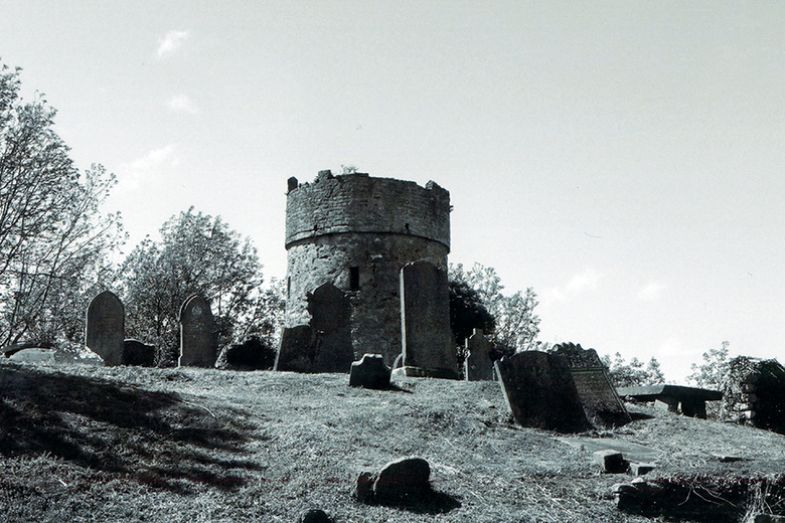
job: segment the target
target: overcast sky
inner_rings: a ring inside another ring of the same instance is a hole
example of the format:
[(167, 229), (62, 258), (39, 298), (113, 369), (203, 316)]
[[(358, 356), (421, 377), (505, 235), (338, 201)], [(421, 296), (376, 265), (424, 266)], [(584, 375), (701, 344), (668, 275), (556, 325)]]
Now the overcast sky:
[(0, 59), (20, 68), (26, 93), (41, 90), (58, 110), (57, 127), (81, 168), (98, 161), (121, 180), (109, 206), (122, 212), (133, 245), (172, 215), (190, 206), (221, 217), (255, 242), (268, 276), (285, 276), (284, 223), (286, 178), (312, 179), (318, 170), (351, 164), (374, 176), (438, 182), (452, 193), (452, 261), (495, 266), (509, 292), (532, 286), (540, 296), (541, 340), (573, 341), (601, 352), (660, 359), (670, 381), (681, 381), (702, 352), (728, 339), (732, 353), (785, 359), (785, 2), (548, 2), (426, 1), (212, 2), (0, 1)]

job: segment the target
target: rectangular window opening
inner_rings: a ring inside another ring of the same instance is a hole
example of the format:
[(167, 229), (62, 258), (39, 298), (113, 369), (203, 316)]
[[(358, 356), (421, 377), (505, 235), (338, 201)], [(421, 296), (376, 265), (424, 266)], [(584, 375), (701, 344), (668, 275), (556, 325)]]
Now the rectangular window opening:
[(360, 276), (359, 267), (350, 267), (350, 290), (355, 291), (360, 290)]
[(291, 277), (287, 277), (287, 287), (286, 291), (287, 299), (290, 297), (291, 279)]

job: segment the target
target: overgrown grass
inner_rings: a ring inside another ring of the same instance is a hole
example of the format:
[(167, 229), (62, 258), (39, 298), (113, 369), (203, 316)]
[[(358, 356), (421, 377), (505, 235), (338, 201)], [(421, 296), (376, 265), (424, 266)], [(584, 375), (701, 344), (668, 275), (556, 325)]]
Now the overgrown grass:
[[(342, 522), (401, 522), (650, 521), (643, 517), (619, 513), (610, 494), (611, 485), (630, 477), (599, 474), (587, 453), (557, 441), (552, 433), (512, 425), (498, 384), (396, 377), (399, 390), (381, 391), (349, 388), (347, 375), (172, 369), (110, 368), (81, 366), (37, 367), (5, 363), (0, 366), (0, 515), (9, 521), (292, 522), (305, 508), (320, 507)], [(655, 447), (660, 465), (654, 477), (697, 472), (732, 477), (783, 470), (785, 463), (785, 437), (770, 432), (651, 412), (651, 416), (600, 436), (612, 436)], [(359, 504), (350, 496), (358, 473), (377, 470), (387, 462), (406, 455), (422, 456), (432, 464), (432, 487), (450, 500), (440, 507), (418, 510)], [(749, 460), (733, 463), (720, 463), (711, 453), (742, 454)]]

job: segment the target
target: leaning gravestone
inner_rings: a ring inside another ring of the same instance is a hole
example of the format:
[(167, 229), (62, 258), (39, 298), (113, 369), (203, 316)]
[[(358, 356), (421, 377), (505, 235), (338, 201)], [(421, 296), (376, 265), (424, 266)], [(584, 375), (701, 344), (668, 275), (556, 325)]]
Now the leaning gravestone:
[(274, 370), (279, 371), (306, 372), (312, 372), (315, 345), (314, 334), (310, 325), (301, 325), (293, 327), (287, 327), (283, 328), (279, 347), (274, 366)]
[(609, 378), (605, 367), (594, 349), (583, 349), (580, 344), (568, 343), (556, 344), (551, 353), (564, 357), (568, 364), (582, 405), (587, 418), (596, 426), (620, 426), (630, 421), (630, 417)]
[(490, 344), (483, 334), (482, 329), (474, 329), (473, 334), (466, 339), (465, 346), (468, 352), (467, 356), (464, 363), (465, 381), (493, 381), (493, 363), (490, 358)]
[(316, 345), (314, 351), (311, 372), (348, 372), (350, 366), (354, 359), (350, 328), (351, 307), (348, 297), (332, 283), (327, 283), (320, 286), (311, 293), (307, 294), (307, 309), (311, 316), (310, 325), (314, 332)]
[(217, 357), (217, 330), (209, 304), (201, 295), (193, 295), (185, 300), (180, 311), (180, 357), (178, 362), (179, 366), (213, 367)]
[(114, 366), (123, 364), (124, 336), (124, 306), (118, 297), (110, 291), (104, 291), (95, 297), (91, 302), (87, 310), (85, 343), (87, 348), (99, 355), (103, 359), (105, 366)]
[(494, 362), (496, 371), (509, 408), (516, 422), (523, 426), (566, 432), (578, 432), (591, 428), (583, 409), (566, 359), (560, 356), (538, 351), (523, 351)]
[(451, 342), (451, 336), (449, 312), (449, 290), (446, 272), (441, 270), (431, 263), (423, 261), (406, 264), (400, 271), (400, 284), (403, 367), (399, 370), (402, 374), (414, 376), (458, 379), (456, 354)]

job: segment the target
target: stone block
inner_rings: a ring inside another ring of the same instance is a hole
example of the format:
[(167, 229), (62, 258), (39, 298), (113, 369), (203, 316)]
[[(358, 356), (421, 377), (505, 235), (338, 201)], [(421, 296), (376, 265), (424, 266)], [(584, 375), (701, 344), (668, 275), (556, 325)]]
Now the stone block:
[(273, 368), (275, 362), (276, 352), (258, 337), (253, 336), (239, 344), (233, 344), (223, 349), (219, 355), (215, 366), (218, 368), (232, 370), (264, 370)]
[(156, 347), (152, 345), (147, 344), (135, 339), (125, 339), (122, 359), (122, 365), (132, 366), (153, 367), (155, 361)]
[(431, 493), (431, 489), (429, 481), (430, 475), (430, 467), (428, 462), (421, 458), (403, 458), (386, 464), (377, 475), (373, 485), (374, 498), (378, 501), (385, 503), (404, 502), (425, 497)]
[(646, 463), (634, 462), (629, 464), (629, 469), (631, 474), (635, 476), (642, 476), (652, 471), (656, 468), (656, 465), (652, 463)]
[(598, 450), (593, 453), (593, 461), (598, 464), (604, 473), (623, 473), (628, 470), (629, 464), (624, 458), (622, 453), (615, 450), (610, 449), (606, 450)]

